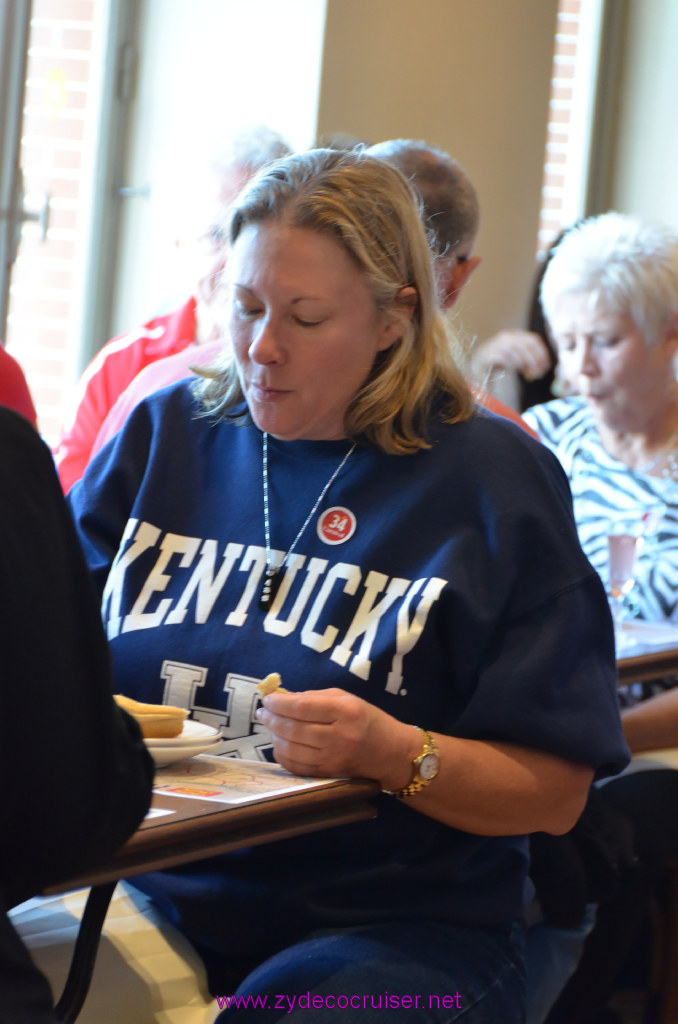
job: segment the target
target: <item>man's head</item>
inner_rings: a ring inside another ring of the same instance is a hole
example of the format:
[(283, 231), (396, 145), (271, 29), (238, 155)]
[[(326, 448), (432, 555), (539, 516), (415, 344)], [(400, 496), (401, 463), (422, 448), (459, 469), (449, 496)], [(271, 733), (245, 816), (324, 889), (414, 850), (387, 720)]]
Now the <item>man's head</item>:
[(474, 269), (480, 262), (480, 258), (472, 255), (479, 226), (479, 205), (475, 188), (463, 168), (446, 153), (421, 141), (397, 139), (378, 143), (368, 148), (368, 153), (395, 166), (409, 181), (421, 198), (424, 220), (429, 233), (436, 258), (436, 273), (442, 308), (451, 308)]

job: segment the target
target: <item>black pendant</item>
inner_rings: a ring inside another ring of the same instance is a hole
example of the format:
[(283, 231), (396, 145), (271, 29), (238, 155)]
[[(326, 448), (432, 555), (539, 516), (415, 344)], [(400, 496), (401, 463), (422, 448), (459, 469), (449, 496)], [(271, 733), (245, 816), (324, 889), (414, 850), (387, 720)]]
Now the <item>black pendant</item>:
[(278, 569), (269, 566), (266, 570), (264, 581), (259, 599), (259, 608), (265, 611), (268, 611), (279, 589), (282, 580), (282, 576)]

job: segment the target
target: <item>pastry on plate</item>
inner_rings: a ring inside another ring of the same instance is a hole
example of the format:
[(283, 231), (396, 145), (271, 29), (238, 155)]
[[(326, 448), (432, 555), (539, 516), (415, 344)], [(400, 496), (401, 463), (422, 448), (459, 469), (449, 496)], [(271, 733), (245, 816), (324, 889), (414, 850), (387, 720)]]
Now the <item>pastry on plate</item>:
[(144, 738), (172, 738), (178, 736), (182, 731), (184, 722), (189, 712), (185, 709), (171, 705), (142, 703), (123, 695), (118, 694), (113, 697), (119, 706), (133, 716), (139, 725)]

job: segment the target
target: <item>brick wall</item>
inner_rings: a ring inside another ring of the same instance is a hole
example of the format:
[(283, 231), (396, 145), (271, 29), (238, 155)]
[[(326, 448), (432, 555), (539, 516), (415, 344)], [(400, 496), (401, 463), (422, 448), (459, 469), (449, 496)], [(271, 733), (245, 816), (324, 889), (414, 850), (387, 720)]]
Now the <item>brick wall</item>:
[(13, 270), (6, 345), (24, 368), (38, 413), (41, 432), (50, 445), (56, 441), (71, 398), (82, 273), (80, 264), (89, 184), (85, 177), (88, 164), (87, 144), (91, 145), (93, 109), (97, 99), (92, 88), (92, 60), (95, 17), (102, 5), (95, 0), (33, 0), (21, 153), (27, 209), (38, 209), (45, 191), (51, 195), (48, 239), (42, 243), (38, 224), (25, 222), (19, 254)]
[(542, 204), (538, 240), (538, 251), (542, 252), (547, 249), (561, 229), (570, 223), (570, 215), (566, 211), (566, 191), (572, 184), (572, 174), (578, 172), (572, 163), (573, 119), (575, 112), (573, 106), (573, 86), (581, 44), (579, 37), (581, 9), (581, 0), (561, 0), (558, 13), (549, 112), (542, 193)]

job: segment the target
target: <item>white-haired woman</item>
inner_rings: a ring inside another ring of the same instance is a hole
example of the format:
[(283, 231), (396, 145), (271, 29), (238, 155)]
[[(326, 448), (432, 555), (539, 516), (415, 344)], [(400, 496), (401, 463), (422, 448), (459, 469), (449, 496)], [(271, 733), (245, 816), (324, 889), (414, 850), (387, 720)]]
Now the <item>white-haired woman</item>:
[(644, 619), (678, 619), (678, 385), (674, 360), (678, 346), (678, 231), (621, 214), (610, 213), (588, 220), (569, 231), (555, 251), (542, 281), (541, 298), (563, 375), (577, 390), (579, 395), (532, 408), (524, 417), (559, 458), (570, 478), (579, 533), (586, 554), (601, 574), (606, 576), (608, 527), (613, 520), (645, 515), (654, 537), (638, 551), (636, 588), (632, 597)]
[[(633, 605), (640, 618), (678, 620), (678, 389), (675, 360), (678, 343), (678, 231), (626, 215), (612, 212), (586, 220), (568, 232), (553, 254), (542, 283), (541, 297), (562, 373), (579, 392), (578, 396), (554, 401), (527, 411), (524, 417), (559, 458), (570, 479), (579, 535), (586, 554), (605, 579), (608, 573), (608, 536), (621, 522), (623, 531), (646, 533), (645, 543), (637, 549)], [(638, 928), (648, 900), (668, 860), (678, 855), (678, 830), (675, 809), (678, 802), (678, 772), (663, 770), (620, 777), (600, 788), (601, 795), (625, 814), (634, 827), (638, 866), (623, 877), (617, 891), (600, 904), (596, 928), (587, 941), (582, 962), (548, 1018), (549, 1024), (585, 1024), (598, 1020), (613, 987), (616, 974)], [(622, 711), (624, 732), (632, 752), (678, 745), (678, 689), (671, 689), (633, 704)]]
[[(285, 768), (304, 775), (368, 777), (383, 789), (377, 819), (149, 876), (138, 882), (196, 944), (208, 963), (212, 992), (269, 999), (266, 1009), (231, 1006), (223, 1019), (306, 1021), (329, 1021), (400, 1021), (404, 1007), (433, 1024), (460, 1017), (479, 1024), (522, 1020), (521, 937), (528, 831), (566, 831), (578, 816), (594, 773), (616, 771), (626, 758), (614, 698), (612, 636), (603, 588), (577, 544), (566, 481), (552, 454), (511, 423), (477, 413), (452, 357), (436, 302), (431, 256), (413, 195), (399, 171), (367, 154), (317, 151), (291, 157), (263, 171), (238, 201), (230, 227), (231, 342), (223, 363), (203, 372), (203, 381), (170, 386), (137, 407), (118, 436), (100, 452), (70, 498), (87, 557), (100, 587), (119, 689), (142, 700), (181, 702), (223, 724), (222, 753), (252, 758), (272, 753)], [(272, 670), (281, 670), (288, 693), (271, 693), (258, 709), (256, 682)]]

